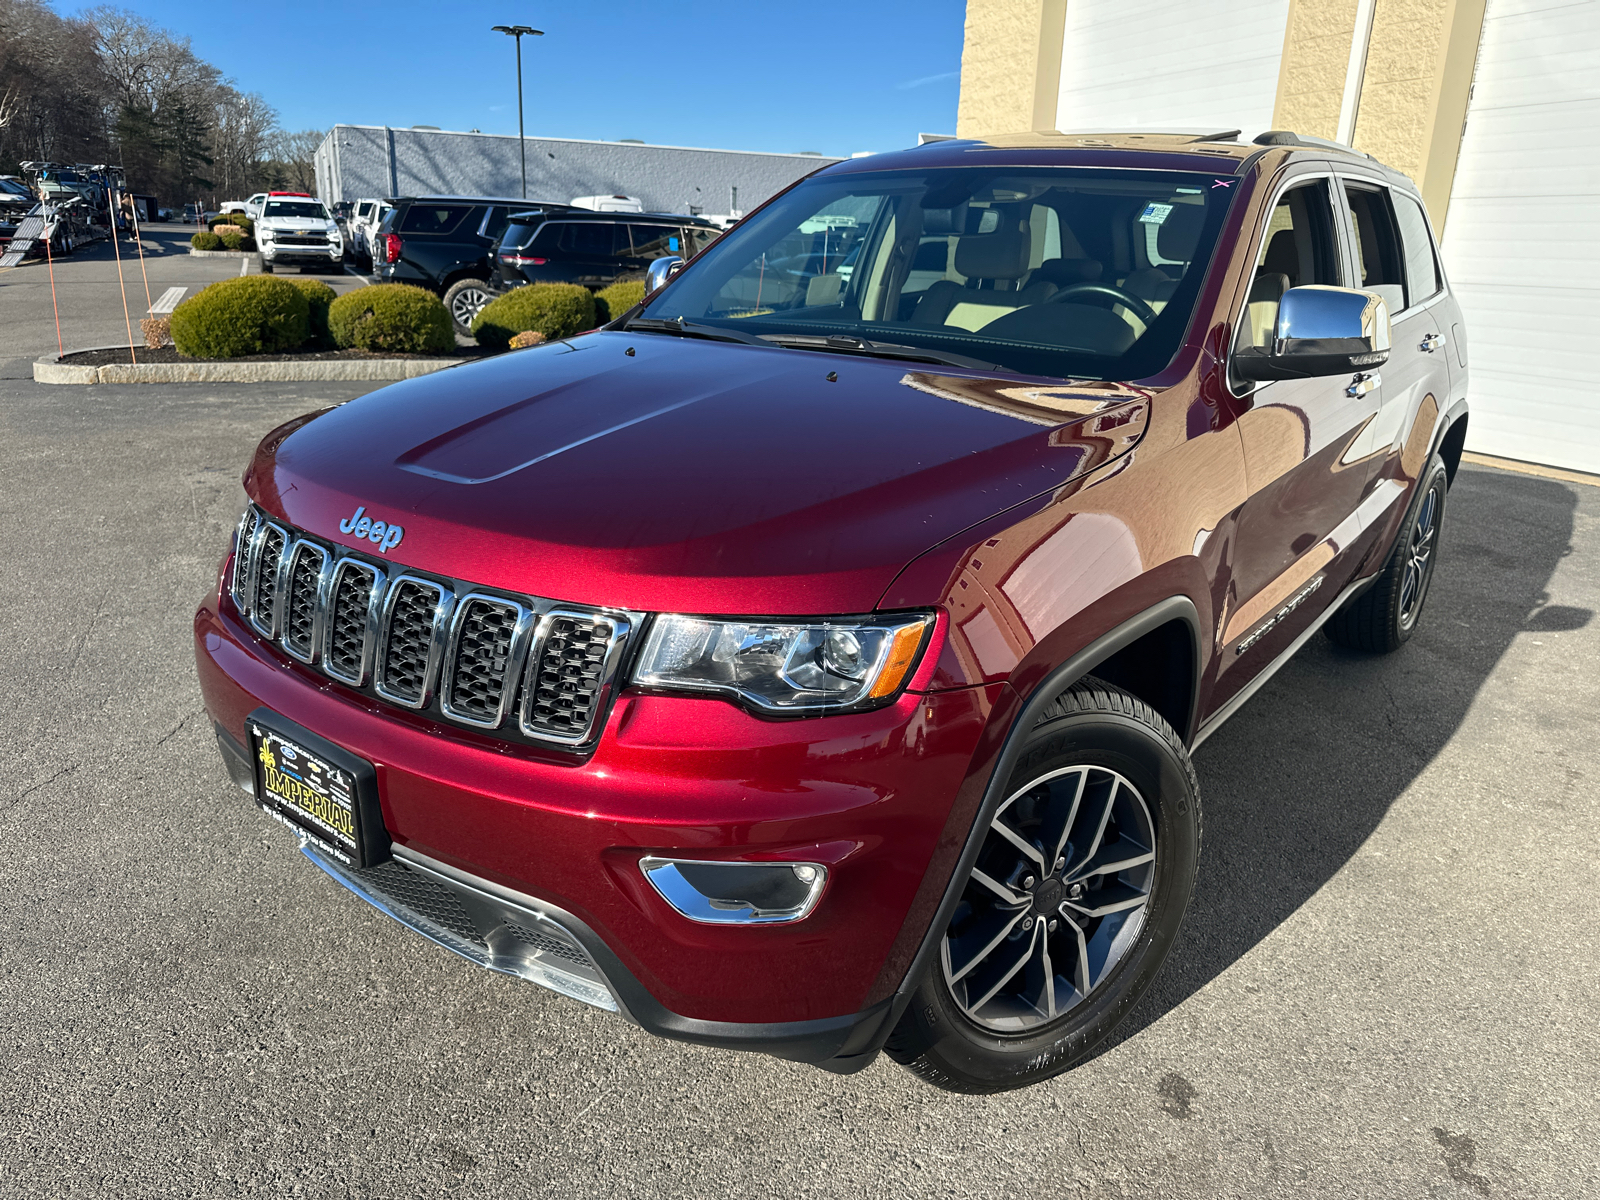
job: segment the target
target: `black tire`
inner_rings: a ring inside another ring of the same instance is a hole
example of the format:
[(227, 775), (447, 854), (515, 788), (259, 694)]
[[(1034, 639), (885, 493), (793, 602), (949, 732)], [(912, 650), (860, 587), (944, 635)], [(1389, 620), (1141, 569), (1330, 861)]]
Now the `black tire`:
[(495, 298), (496, 293), (486, 281), (473, 277), (467, 277), (454, 282), (444, 293), (443, 302), (450, 313), (456, 332), (464, 337), (470, 337), (472, 320), (484, 306)]
[(263, 274), (267, 274), (269, 275), (274, 273), (274, 264), (270, 262), (263, 260), (261, 269)]
[(1416, 489), (1384, 566), (1373, 584), (1343, 607), (1324, 627), (1328, 637), (1339, 645), (1369, 653), (1386, 654), (1399, 649), (1413, 634), (1421, 617), (1438, 557), (1438, 546), (1449, 486), (1448, 467), (1436, 453), (1419, 479)]
[[(941, 948), (884, 1049), (929, 1084), (955, 1092), (985, 1094), (1025, 1087), (1060, 1074), (1089, 1053), (1128, 1014), (1155, 978), (1174, 943), (1193, 889), (1202, 834), (1198, 784), (1180, 736), (1142, 700), (1091, 676), (1056, 698), (1030, 734)], [(1062, 813), (1056, 860), (1042, 880), (1013, 874), (1000, 890), (977, 878), (984, 869), (999, 870), (1015, 850), (1011, 840), (995, 832), (994, 822), (1004, 820), (1046, 856), (1051, 812)], [(1008, 934), (998, 935), (986, 952), (967, 952), (1016, 907), (995, 897), (1002, 889), (1024, 898), (1033, 905)], [(1006, 964), (985, 965), (1007, 954), (1025, 954), (1012, 994), (1004, 982), (974, 1003), (971, 980), (1002, 979)], [(1153, 861), (1100, 875), (1086, 868), (1127, 861), (1141, 836), (1153, 837)], [(1124, 903), (1122, 912), (1091, 918), (1086, 910)], [(1091, 840), (1074, 834), (1101, 821)], [(1042, 963), (1050, 964), (1049, 992), (1044, 988)], [(967, 963), (963, 977), (955, 979), (957, 957)], [(1097, 943), (1105, 952), (1096, 971), (1093, 956)], [(1061, 781), (1065, 790), (1051, 792), (1050, 782)]]

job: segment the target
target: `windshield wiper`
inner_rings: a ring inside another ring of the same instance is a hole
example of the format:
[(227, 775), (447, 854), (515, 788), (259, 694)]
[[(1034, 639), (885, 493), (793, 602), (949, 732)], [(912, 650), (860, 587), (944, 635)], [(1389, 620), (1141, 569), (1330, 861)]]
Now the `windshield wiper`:
[(663, 319), (641, 317), (630, 320), (622, 328), (628, 331), (637, 330), (736, 342), (770, 348), (772, 343), (759, 337), (714, 326), (687, 321), (682, 318)]
[(784, 335), (767, 335), (767, 340), (786, 348), (811, 349), (844, 353), (853, 353), (876, 357), (936, 363), (986, 371), (1003, 371), (1008, 369), (994, 363), (965, 356), (911, 345), (872, 341), (852, 336), (828, 335), (830, 336)]

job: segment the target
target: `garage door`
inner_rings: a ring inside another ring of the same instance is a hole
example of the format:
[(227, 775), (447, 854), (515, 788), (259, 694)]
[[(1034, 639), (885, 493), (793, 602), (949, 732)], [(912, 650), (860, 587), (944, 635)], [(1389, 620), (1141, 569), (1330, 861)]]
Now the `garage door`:
[(1271, 127), (1290, 0), (1210, 0), (1203, 4), (1175, 4), (1170, 0), (1068, 0), (1057, 125), (1059, 130), (1200, 129), (1215, 131), (1241, 127), (1247, 139)]
[(1600, 384), (1596, 378), (1594, 349), (1600, 329), (1600, 4), (1592, 0), (1489, 0), (1444, 239), (1443, 256), (1467, 318), (1471, 356), (1469, 450), (1600, 474)]

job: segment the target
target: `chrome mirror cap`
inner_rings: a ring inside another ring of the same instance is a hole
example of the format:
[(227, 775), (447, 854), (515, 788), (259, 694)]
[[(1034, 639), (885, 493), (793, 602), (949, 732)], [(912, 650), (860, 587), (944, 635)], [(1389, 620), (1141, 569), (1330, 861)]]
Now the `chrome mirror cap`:
[(1242, 378), (1258, 382), (1335, 375), (1367, 370), (1383, 365), (1391, 350), (1391, 326), (1387, 302), (1375, 292), (1322, 285), (1308, 285), (1287, 289), (1279, 302), (1271, 346), (1242, 348), (1234, 355), (1234, 371)]
[(683, 267), (685, 261), (682, 257), (670, 256), (652, 260), (647, 270), (646, 291), (647, 295), (657, 291)]

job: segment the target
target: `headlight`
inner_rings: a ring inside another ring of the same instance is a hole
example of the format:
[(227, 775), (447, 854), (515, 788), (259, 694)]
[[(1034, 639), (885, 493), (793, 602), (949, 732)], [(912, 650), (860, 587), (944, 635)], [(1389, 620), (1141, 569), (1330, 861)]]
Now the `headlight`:
[(656, 616), (631, 680), (639, 685), (722, 693), (763, 710), (797, 715), (874, 707), (895, 697), (909, 679), (934, 621), (930, 614), (838, 618), (808, 623), (715, 620), (666, 614)]
[(256, 237), (258, 241), (268, 241), (272, 240), (274, 231), (270, 228), (258, 228)]

